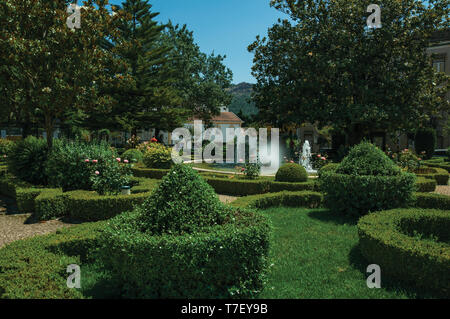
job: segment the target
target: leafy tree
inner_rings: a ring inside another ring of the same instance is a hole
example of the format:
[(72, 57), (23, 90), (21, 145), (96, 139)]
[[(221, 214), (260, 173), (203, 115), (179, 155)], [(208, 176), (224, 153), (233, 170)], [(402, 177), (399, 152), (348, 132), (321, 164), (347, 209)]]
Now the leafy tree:
[(231, 95), (225, 90), (231, 85), (232, 77), (232, 71), (223, 64), (226, 56), (212, 54), (208, 55), (200, 51), (199, 47), (194, 41), (193, 32), (188, 30), (186, 25), (180, 26), (174, 25), (169, 21), (167, 28), (162, 39), (162, 43), (173, 48), (169, 55), (172, 66), (177, 72), (177, 79), (173, 86), (178, 90), (182, 100), (181, 105), (186, 109), (190, 111), (191, 115), (195, 115), (207, 121), (213, 116), (218, 114), (221, 105), (228, 105), (231, 101)]
[(173, 87), (175, 73), (168, 62), (167, 55), (171, 48), (161, 44), (160, 39), (164, 26), (157, 23), (154, 19), (159, 13), (153, 13), (147, 0), (126, 0), (118, 10), (122, 10), (129, 18), (119, 25), (120, 35), (115, 41), (104, 41), (104, 47), (125, 63), (119, 75), (127, 79), (128, 85), (118, 88), (112, 87), (109, 92), (117, 102), (110, 112), (99, 118), (96, 114), (85, 121), (92, 126), (113, 128), (118, 126), (135, 134), (140, 128), (158, 127), (164, 129), (169, 129), (179, 126), (182, 122), (180, 117), (185, 111), (175, 106), (179, 105), (179, 97)]
[(107, 108), (112, 102), (111, 98), (100, 93), (100, 83), (120, 83), (119, 79), (110, 77), (106, 70), (113, 70), (117, 63), (116, 59), (100, 47), (100, 41), (106, 37), (113, 39), (117, 36), (117, 26), (124, 18), (120, 13), (112, 17), (106, 7), (109, 1), (99, 0), (85, 0), (81, 13), (81, 28), (72, 30), (66, 26), (68, 1), (20, 0), (5, 0), (0, 3), (0, 23), (2, 30), (0, 37), (0, 63), (1, 67), (0, 90), (7, 108), (16, 113), (16, 119), (22, 118), (22, 111), (27, 116), (34, 114), (46, 132), (48, 146), (52, 145), (52, 134), (57, 121), (63, 121), (66, 113), (71, 110), (80, 109), (87, 111), (98, 108)]
[(346, 133), (351, 145), (356, 144), (373, 129), (381, 129), (391, 132), (399, 130), (411, 130), (420, 123), (425, 123), (450, 107), (443, 95), (449, 88), (448, 76), (435, 73), (426, 52), (432, 32), (448, 25), (448, 0), (432, 0), (425, 4), (417, 0), (380, 0), (382, 27), (377, 29), (368, 29), (366, 21), (369, 15), (366, 11), (371, 0), (272, 0), (270, 5), (288, 14), (289, 19), (279, 20), (268, 32), (268, 38), (258, 38), (249, 47), (249, 51), (255, 53), (253, 71), (258, 83), (254, 87), (253, 98), (264, 120), (280, 127), (287, 123), (316, 123), (319, 127), (330, 125)]

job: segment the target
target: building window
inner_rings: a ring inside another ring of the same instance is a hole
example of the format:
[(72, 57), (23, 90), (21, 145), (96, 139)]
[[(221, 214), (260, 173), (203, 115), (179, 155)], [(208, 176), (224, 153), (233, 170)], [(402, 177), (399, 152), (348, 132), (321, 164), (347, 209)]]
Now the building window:
[(445, 56), (438, 56), (440, 57), (436, 57), (433, 61), (433, 68), (438, 72), (445, 72)]

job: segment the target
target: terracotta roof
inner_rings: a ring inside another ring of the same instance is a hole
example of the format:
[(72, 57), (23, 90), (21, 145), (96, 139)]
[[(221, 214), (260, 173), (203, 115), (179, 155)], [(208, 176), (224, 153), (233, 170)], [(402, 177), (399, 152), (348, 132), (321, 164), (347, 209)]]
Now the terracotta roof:
[[(243, 122), (235, 113), (231, 112), (221, 112), (221, 114), (217, 116), (212, 117), (212, 123), (216, 124), (233, 123), (238, 124), (242, 124)], [(196, 117), (189, 119), (190, 123), (194, 120), (201, 120), (200, 118)]]

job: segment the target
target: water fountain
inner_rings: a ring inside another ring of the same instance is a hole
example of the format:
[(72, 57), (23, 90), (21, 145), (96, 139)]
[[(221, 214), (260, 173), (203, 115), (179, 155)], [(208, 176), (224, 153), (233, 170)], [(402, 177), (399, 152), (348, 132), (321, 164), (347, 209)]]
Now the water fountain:
[(302, 153), (300, 157), (300, 165), (301, 165), (305, 168), (308, 173), (316, 173), (317, 171), (312, 168), (311, 159), (311, 148), (308, 140), (307, 139), (304, 143)]

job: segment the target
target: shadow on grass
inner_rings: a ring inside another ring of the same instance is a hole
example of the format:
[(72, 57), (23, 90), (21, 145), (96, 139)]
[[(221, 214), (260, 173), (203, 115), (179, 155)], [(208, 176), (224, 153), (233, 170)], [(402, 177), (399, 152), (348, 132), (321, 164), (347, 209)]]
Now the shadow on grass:
[(314, 219), (318, 220), (322, 222), (335, 224), (338, 225), (345, 225), (343, 224), (352, 225), (356, 225), (358, 221), (358, 218), (345, 216), (338, 213), (333, 212), (330, 210), (321, 209), (323, 210), (315, 210), (308, 213), (308, 216)]
[[(396, 279), (383, 274), (383, 269), (381, 269), (381, 287), (388, 291), (401, 292), (409, 298), (414, 299), (444, 298), (448, 300), (449, 296), (442, 292), (421, 287), (418, 287), (413, 284), (400, 281)], [(360, 248), (359, 243), (350, 250), (349, 256), (349, 261), (351, 266), (361, 272), (366, 279), (370, 274), (366, 272), (367, 268), (371, 263), (367, 261), (361, 252)]]

